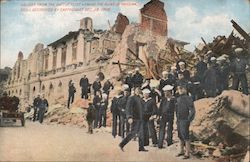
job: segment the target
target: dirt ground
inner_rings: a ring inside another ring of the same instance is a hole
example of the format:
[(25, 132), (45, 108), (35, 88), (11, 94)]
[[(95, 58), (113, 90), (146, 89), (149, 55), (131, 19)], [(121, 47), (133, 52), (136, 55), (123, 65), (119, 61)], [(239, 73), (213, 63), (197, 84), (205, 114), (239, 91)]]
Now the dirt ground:
[(30, 122), (26, 122), (26, 127), (13, 126), (5, 127), (0, 127), (0, 161), (107, 161), (131, 161), (129, 162), (139, 161), (144, 162), (149, 161), (158, 162), (156, 161), (173, 162), (201, 162), (199, 161), (208, 162), (212, 162), (212, 160), (198, 160), (193, 157), (189, 160), (183, 160), (180, 158), (176, 158), (175, 155), (177, 152), (177, 144), (173, 145), (170, 147), (160, 150), (150, 146), (146, 147), (150, 152), (138, 152), (138, 143), (135, 141), (131, 141), (125, 148), (125, 152), (123, 152), (119, 149), (118, 145), (121, 140), (121, 137), (113, 138), (110, 133), (100, 132), (91, 135), (86, 133), (86, 128), (79, 128), (70, 126), (54, 125), (49, 125)]

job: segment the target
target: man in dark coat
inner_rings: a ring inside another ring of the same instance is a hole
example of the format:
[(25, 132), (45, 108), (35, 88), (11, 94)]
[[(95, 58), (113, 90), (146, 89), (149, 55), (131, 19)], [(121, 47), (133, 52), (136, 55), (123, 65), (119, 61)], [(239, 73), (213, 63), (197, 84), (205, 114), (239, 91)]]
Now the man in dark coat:
[(139, 71), (139, 68), (136, 68), (135, 71), (136, 71), (132, 78), (134, 88), (141, 87), (142, 83), (143, 83), (143, 79), (144, 79), (142, 75)]
[[(112, 121), (112, 134), (114, 138), (115, 138), (117, 134), (118, 122), (118, 120), (120, 124), (120, 113), (118, 105), (120, 99), (124, 96), (124, 92), (123, 91), (119, 91), (118, 94), (118, 96), (114, 97), (111, 104)], [(120, 129), (120, 126), (119, 127)]]
[(217, 79), (218, 79), (217, 75), (217, 72), (215, 67), (214, 64), (210, 63), (208, 67), (208, 68), (204, 74), (203, 79), (203, 83), (202, 81), (203, 85), (202, 85), (204, 88), (206, 97), (215, 97), (217, 92), (217, 82), (218, 84)]
[(152, 142), (154, 147), (156, 147), (158, 142), (157, 140), (157, 136), (155, 128), (154, 119), (156, 118), (157, 112), (157, 107), (156, 103), (150, 96), (151, 91), (149, 89), (145, 89), (141, 92), (143, 92), (143, 121), (144, 139), (144, 146), (148, 146), (149, 144), (149, 133), (151, 134)]
[(95, 108), (92, 102), (89, 102), (89, 106), (87, 110), (86, 118), (88, 123), (88, 132), (87, 133), (93, 134), (93, 123), (95, 119), (96, 111), (95, 113)]
[(82, 94), (81, 92), (81, 98), (88, 99), (88, 93), (89, 85), (89, 81), (87, 77), (85, 76), (87, 75), (83, 75), (83, 78), (80, 79), (80, 85)]
[(163, 89), (164, 93), (164, 96), (161, 101), (158, 114), (159, 114), (160, 122), (159, 139), (158, 144), (158, 148), (163, 148), (163, 142), (165, 138), (165, 130), (167, 124), (167, 145), (169, 146), (173, 144), (172, 137), (173, 139), (173, 128), (174, 114), (176, 102), (175, 98), (172, 95), (172, 91), (174, 87), (170, 85), (166, 85)]
[(100, 80), (98, 76), (96, 76), (96, 80), (93, 82), (92, 87), (94, 91), (94, 96), (95, 96), (97, 91), (100, 91), (102, 86), (101, 85), (101, 84)]
[(249, 67), (249, 63), (248, 65), (247, 60), (240, 56), (242, 54), (243, 50), (242, 48), (237, 48), (235, 49), (236, 57), (233, 61), (231, 67), (232, 65), (233, 79), (233, 83), (232, 88), (236, 90), (238, 90), (240, 82), (241, 84), (243, 94), (249, 95), (248, 88), (248, 83), (246, 75), (246, 69), (250, 68)]
[(162, 74), (162, 78), (160, 80), (159, 89), (162, 93), (163, 91), (162, 90), (164, 86), (169, 85), (175, 86), (173, 85), (175, 85), (175, 81), (174, 77), (170, 74), (169, 76), (169, 73), (167, 71), (163, 71)]
[(108, 95), (104, 93), (103, 92), (102, 97), (100, 104), (99, 117), (99, 127), (106, 127), (107, 112), (108, 102)]
[[(194, 119), (195, 115), (195, 111), (194, 104), (190, 96), (187, 95), (187, 89), (185, 85), (181, 85), (177, 87), (179, 95), (179, 96), (177, 99), (176, 118), (177, 116), (177, 126), (178, 136), (180, 140), (180, 153), (176, 156), (182, 156), (184, 155), (183, 159), (188, 159), (190, 156), (191, 147), (190, 149), (189, 131), (189, 127), (192, 120)], [(184, 151), (184, 144), (185, 146), (185, 154)]]
[(130, 71), (129, 70), (128, 75), (125, 79), (124, 84), (127, 84), (128, 85), (130, 90), (133, 88), (133, 80), (132, 71)]
[(201, 81), (200, 76), (198, 75), (196, 70), (194, 70), (190, 79), (190, 81), (188, 85), (189, 91), (191, 94), (193, 101), (200, 99), (203, 97), (204, 97), (203, 92)]
[(70, 103), (71, 105), (74, 101), (74, 96), (76, 92), (76, 89), (73, 82), (72, 81), (69, 85), (68, 94), (68, 101), (67, 108), (71, 107), (70, 106)]
[(127, 124), (126, 111), (126, 107), (128, 99), (130, 95), (130, 91), (129, 87), (128, 87), (124, 89), (124, 96), (119, 99), (118, 106), (120, 114), (119, 129), (119, 137), (120, 135), (123, 139), (125, 136), (125, 131), (128, 134), (130, 128), (130, 124), (128, 122)]
[(43, 123), (43, 120), (45, 112), (49, 105), (47, 99), (45, 99), (44, 95), (43, 95), (41, 100), (39, 104), (38, 103), (39, 112), (38, 110), (39, 122), (42, 123)]
[(34, 111), (33, 118), (33, 122), (35, 122), (38, 118), (38, 108), (39, 110), (38, 105), (40, 104), (41, 100), (40, 95), (39, 95), (34, 99), (33, 103)]
[(119, 145), (119, 146), (123, 152), (123, 147), (137, 135), (139, 139), (138, 141), (139, 145), (139, 151), (148, 151), (144, 148), (144, 144), (143, 127), (143, 106), (142, 99), (140, 96), (141, 93), (140, 88), (136, 88), (135, 90), (135, 94), (134, 96), (130, 96), (128, 99), (126, 107), (126, 113), (128, 121), (131, 125), (133, 122), (133, 126), (131, 132), (123, 139)]
[(99, 120), (100, 109), (101, 101), (102, 100), (101, 96), (101, 92), (100, 91), (96, 91), (96, 94), (93, 99), (93, 104), (95, 108), (96, 116), (95, 114), (94, 128), (97, 128), (99, 123), (100, 118)]
[(182, 73), (183, 74), (185, 79), (186, 79), (188, 82), (190, 78), (190, 74), (189, 70), (186, 69), (186, 64), (185, 63), (181, 61), (181, 62), (178, 63), (178, 64), (180, 68), (177, 73), (180, 74), (178, 73)]
[(198, 59), (199, 57), (199, 61), (195, 66), (197, 72), (197, 76), (201, 82), (203, 75), (207, 69), (207, 65), (204, 61), (204, 56), (199, 56)]
[(220, 67), (219, 65), (220, 70), (219, 68), (220, 72), (220, 76), (217, 78), (220, 80), (219, 83), (220, 84), (219, 87), (219, 95), (223, 90), (227, 90), (229, 86), (229, 80), (230, 70), (230, 66), (228, 62), (227, 63), (227, 59), (226, 56), (222, 57), (222, 56), (216, 60), (220, 61)]
[(109, 96), (110, 91), (113, 89), (114, 89), (114, 87), (112, 83), (111, 83), (109, 78), (107, 78), (107, 79), (103, 86), (103, 92)]

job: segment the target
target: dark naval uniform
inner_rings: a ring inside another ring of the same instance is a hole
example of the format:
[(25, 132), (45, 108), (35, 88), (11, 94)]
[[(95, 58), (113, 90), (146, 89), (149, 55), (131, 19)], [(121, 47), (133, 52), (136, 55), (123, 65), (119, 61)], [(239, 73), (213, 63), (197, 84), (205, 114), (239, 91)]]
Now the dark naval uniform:
[(144, 139), (144, 146), (148, 146), (149, 144), (149, 133), (151, 134), (152, 142), (155, 146), (158, 142), (157, 141), (157, 136), (154, 123), (154, 120), (149, 120), (150, 117), (154, 115), (157, 115), (157, 106), (154, 100), (155, 99), (149, 98), (147, 100), (143, 100), (143, 121)]
[(94, 81), (94, 82), (92, 86), (92, 87), (94, 91), (94, 95), (96, 95), (96, 92), (101, 90), (101, 82), (99, 81)]
[(112, 83), (108, 80), (104, 83), (103, 88), (103, 92), (107, 94), (109, 97), (110, 90), (113, 89), (114, 89), (114, 87)]
[(118, 103), (122, 96), (119, 97), (114, 97), (112, 101), (111, 107), (112, 119), (112, 133), (113, 137), (116, 137), (117, 133), (118, 119), (120, 123), (120, 114), (118, 106)]
[(88, 78), (81, 78), (80, 80), (81, 94), (81, 98), (88, 99), (88, 92), (89, 82)]
[(141, 86), (143, 82), (143, 77), (141, 73), (137, 72), (133, 75), (132, 79), (133, 83), (133, 87), (136, 88), (137, 87), (141, 87)]
[(210, 67), (209, 67), (208, 71), (207, 69), (205, 73), (204, 72), (203, 82), (203, 86), (205, 90), (207, 98), (208, 97), (214, 97), (216, 96), (217, 86), (217, 82), (218, 84), (217, 79), (218, 79), (217, 76), (217, 72), (214, 66)]
[(127, 121), (126, 118), (126, 107), (129, 96), (124, 96), (120, 98), (118, 102), (118, 106), (120, 114), (119, 129), (119, 134), (123, 139), (125, 136), (125, 130), (128, 134), (129, 128), (129, 127), (127, 123), (125, 122)]
[(176, 101), (174, 97), (170, 98), (168, 98), (164, 97), (161, 102), (160, 105), (158, 115), (159, 113), (160, 121), (159, 139), (158, 146), (159, 148), (163, 148), (163, 142), (165, 138), (165, 133), (166, 123), (167, 125), (167, 140), (168, 146), (172, 144), (173, 142), (172, 140), (173, 136), (173, 132), (172, 134), (173, 128), (174, 114), (176, 105)]
[(96, 95), (93, 99), (93, 104), (95, 108), (96, 115), (95, 116), (94, 128), (97, 128), (98, 126), (99, 121), (100, 119), (99, 120), (100, 109), (101, 101), (101, 97), (100, 97)]
[(88, 124), (88, 133), (91, 133), (92, 135), (93, 131), (93, 123), (95, 119), (95, 115), (96, 111), (95, 113), (95, 108), (92, 103), (90, 104), (89, 105), (89, 106), (87, 110), (87, 114), (86, 117)]
[(136, 96), (130, 96), (128, 99), (126, 107), (126, 114), (128, 119), (131, 118), (133, 119), (133, 126), (131, 132), (123, 139), (119, 145), (123, 150), (123, 148), (124, 146), (137, 135), (139, 139), (138, 141), (139, 145), (139, 151), (144, 151), (144, 145), (143, 128), (143, 103), (142, 99), (138, 96), (134, 95)]

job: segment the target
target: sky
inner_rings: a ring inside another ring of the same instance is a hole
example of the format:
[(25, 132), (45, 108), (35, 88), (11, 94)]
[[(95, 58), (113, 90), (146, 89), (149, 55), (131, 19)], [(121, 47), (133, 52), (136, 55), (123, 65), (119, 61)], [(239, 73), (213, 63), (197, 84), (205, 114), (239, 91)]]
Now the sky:
[[(19, 51), (23, 52), (25, 59), (31, 53), (37, 43), (42, 43), (46, 46), (65, 35), (70, 31), (75, 31), (79, 29), (79, 20), (84, 17), (88, 16), (92, 18), (95, 29), (109, 29), (108, 21), (113, 25), (118, 13), (120, 12), (127, 16), (131, 22), (135, 22), (139, 23), (139, 9), (150, 0), (1, 0), (0, 10), (1, 8), (1, 68), (8, 66), (13, 67)], [(250, 0), (161, 0), (165, 5), (164, 7), (168, 17), (168, 37), (184, 41), (191, 43), (185, 48), (191, 51), (201, 42), (201, 36), (208, 42), (212, 41), (214, 36), (221, 35), (228, 36), (233, 29), (231, 22), (232, 18), (245, 30), (250, 33)], [(106, 6), (101, 6), (100, 2), (105, 3), (106, 1)], [(82, 9), (78, 10), (71, 11), (72, 9)]]

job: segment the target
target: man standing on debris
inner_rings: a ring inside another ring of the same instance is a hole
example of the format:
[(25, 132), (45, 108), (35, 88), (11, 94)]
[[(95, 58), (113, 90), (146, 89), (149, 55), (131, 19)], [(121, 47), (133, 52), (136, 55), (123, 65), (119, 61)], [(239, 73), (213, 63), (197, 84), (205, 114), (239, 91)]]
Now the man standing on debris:
[(240, 55), (243, 53), (243, 49), (241, 48), (237, 48), (235, 49), (236, 57), (233, 61), (232, 64), (233, 79), (233, 83), (232, 88), (236, 90), (238, 90), (239, 86), (240, 82), (241, 83), (242, 89), (243, 94), (249, 95), (248, 88), (248, 83), (246, 75), (246, 71), (249, 67), (249, 66), (245, 58), (242, 58), (244, 57)]
[(94, 128), (97, 128), (98, 127), (99, 119), (100, 107), (102, 98), (101, 97), (101, 92), (100, 91), (96, 91), (96, 94), (93, 99), (93, 104), (95, 108), (96, 116), (95, 114)]
[(156, 119), (157, 111), (157, 106), (155, 102), (150, 96), (151, 91), (149, 89), (145, 89), (142, 91), (143, 95), (143, 121), (144, 139), (144, 146), (148, 146), (149, 144), (149, 133), (151, 134), (152, 142), (154, 147), (156, 147), (158, 142), (157, 140), (157, 136), (155, 128), (154, 119)]
[(199, 61), (195, 66), (197, 73), (197, 75), (200, 81), (202, 80), (203, 75), (207, 69), (207, 65), (204, 61), (204, 57), (205, 56), (202, 55), (198, 56)]
[(220, 68), (219, 85), (220, 83), (219, 88), (219, 95), (223, 90), (227, 90), (229, 86), (229, 80), (230, 70), (230, 66), (228, 62), (227, 61), (228, 56), (224, 54), (221, 57), (217, 58), (217, 62), (218, 60), (220, 64), (219, 66)]
[(158, 114), (159, 114), (160, 120), (160, 126), (159, 135), (158, 148), (163, 148), (163, 142), (165, 138), (165, 130), (167, 124), (167, 145), (169, 146), (173, 144), (172, 138), (173, 136), (173, 128), (174, 114), (176, 102), (175, 98), (172, 95), (172, 91), (174, 87), (170, 85), (167, 85), (163, 87), (164, 96), (161, 101)]
[(149, 151), (144, 148), (144, 144), (143, 127), (143, 111), (142, 98), (140, 97), (141, 93), (141, 91), (139, 87), (138, 86), (135, 90), (135, 94), (134, 96), (130, 96), (128, 99), (126, 107), (126, 112), (128, 121), (131, 125), (133, 122), (133, 126), (131, 132), (123, 139), (119, 145), (120, 149), (123, 151), (124, 146), (130, 141), (137, 135), (139, 139), (138, 141), (139, 147), (139, 151)]
[(95, 119), (95, 115), (96, 111), (95, 113), (95, 108), (92, 102), (89, 102), (89, 106), (87, 110), (87, 114), (86, 117), (88, 124), (88, 132), (87, 133), (93, 134), (93, 123)]
[[(208, 68), (204, 74), (202, 84), (203, 82), (203, 85), (205, 92), (206, 97), (215, 97), (217, 92), (217, 82), (218, 76), (217, 78), (217, 73), (216, 68), (214, 63), (213, 65), (212, 61), (208, 66)], [(210, 58), (213, 59), (213, 58), (214, 57)]]
[(34, 99), (33, 103), (34, 111), (33, 118), (33, 122), (35, 122), (37, 120), (38, 116), (38, 108), (39, 110), (38, 105), (40, 105), (41, 100), (40, 95), (39, 93), (38, 96)]
[(44, 115), (49, 105), (47, 99), (46, 100), (44, 95), (43, 93), (42, 98), (38, 106), (39, 108), (38, 114), (39, 118), (39, 122), (42, 123), (43, 123), (43, 121)]
[[(180, 153), (176, 156), (182, 156), (184, 155), (183, 159), (188, 159), (190, 156), (191, 147), (190, 149), (189, 131), (189, 127), (192, 120), (194, 119), (195, 115), (195, 111), (194, 104), (190, 96), (187, 95), (187, 89), (186, 85), (179, 85), (177, 88), (178, 92), (180, 96), (177, 99), (177, 107), (176, 111), (177, 123), (178, 136), (180, 140)], [(184, 144), (185, 146), (185, 154), (184, 151)]]
[(106, 122), (107, 116), (106, 118), (108, 103), (108, 96), (105, 92), (104, 94), (103, 92), (102, 97), (100, 104), (99, 119), (99, 127), (106, 127)]
[(70, 104), (72, 104), (74, 101), (74, 97), (76, 90), (76, 89), (73, 82), (71, 80), (69, 84), (68, 95), (68, 100), (67, 107), (69, 110)]
[(96, 79), (93, 84), (92, 87), (94, 91), (94, 96), (95, 96), (97, 91), (100, 91), (102, 86), (101, 87), (101, 83), (99, 77), (100, 76), (96, 76)]
[(123, 96), (124, 94), (124, 92), (123, 91), (119, 91), (118, 94), (118, 96), (114, 97), (112, 101), (111, 107), (112, 119), (112, 134), (114, 138), (115, 138), (117, 134), (118, 121), (119, 119), (119, 125), (120, 123), (120, 113), (119, 109), (118, 105), (119, 107), (119, 102)]
[(132, 78), (133, 84), (133, 86), (134, 88), (141, 87), (141, 86), (143, 82), (144, 77), (143, 76), (139, 71), (139, 68), (135, 68), (135, 73)]
[(114, 89), (114, 87), (112, 83), (110, 82), (110, 78), (107, 78), (107, 79), (103, 86), (103, 92), (109, 96), (110, 91), (113, 89)]
[(178, 73), (182, 73), (183, 74), (185, 79), (188, 81), (189, 81), (190, 77), (190, 72), (186, 69), (186, 65), (185, 62), (181, 61), (178, 63), (178, 64), (180, 68), (178, 72)]
[(128, 75), (125, 79), (124, 84), (127, 84), (128, 85), (130, 90), (133, 88), (133, 79), (132, 81), (133, 76), (132, 75), (132, 71), (130, 71), (129, 70)]
[(81, 98), (88, 99), (88, 93), (89, 81), (85, 74), (84, 73), (83, 78), (80, 79), (81, 94)]

